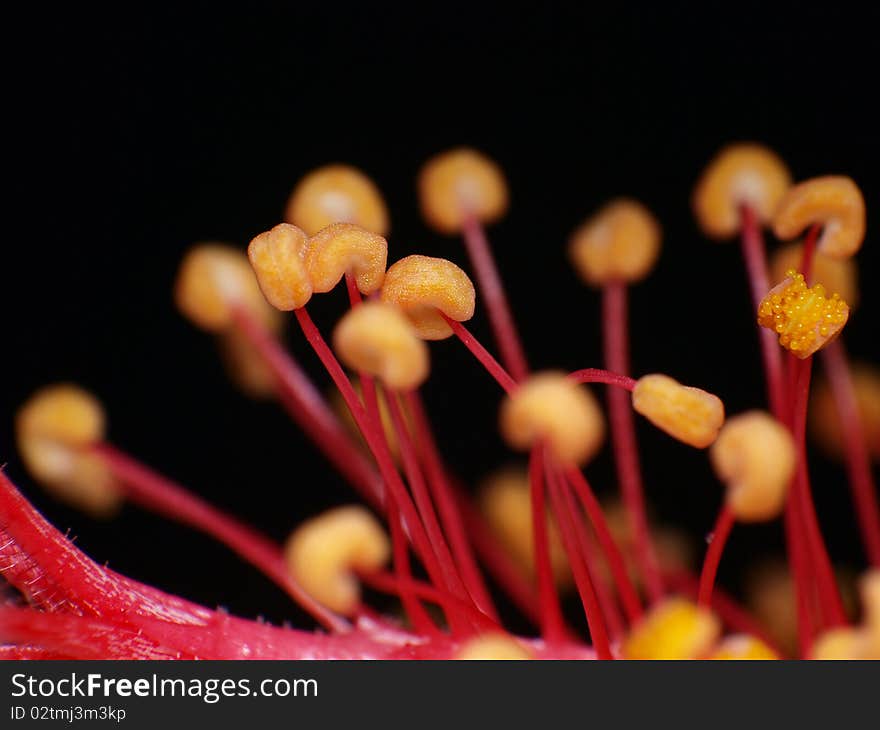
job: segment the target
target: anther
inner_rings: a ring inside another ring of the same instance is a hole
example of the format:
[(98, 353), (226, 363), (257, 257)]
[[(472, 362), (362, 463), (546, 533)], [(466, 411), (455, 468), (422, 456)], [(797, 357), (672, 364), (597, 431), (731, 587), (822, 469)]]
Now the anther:
[(454, 657), (457, 660), (528, 660), (533, 658), (532, 654), (520, 643), (508, 635), (497, 633), (492, 633), (475, 637), (466, 642), (459, 648)]
[(670, 377), (660, 374), (645, 375), (638, 380), (632, 394), (633, 408), (659, 428), (675, 438), (697, 448), (706, 448), (714, 442), (724, 421), (724, 405), (718, 397), (702, 389), (682, 385)]
[(334, 348), (342, 361), (354, 370), (376, 377), (391, 389), (404, 391), (416, 388), (427, 378), (429, 370), (429, 358), (427, 345), (416, 334), (408, 319), (395, 306), (381, 302), (366, 302), (361, 305), (349, 310), (336, 326), (333, 335)]
[(700, 178), (693, 194), (692, 203), (697, 220), (704, 233), (712, 238), (723, 239), (733, 237), (741, 230), (741, 206), (748, 205), (762, 224), (769, 224), (781, 199), (791, 185), (791, 177), (785, 165), (777, 155), (763, 146), (752, 143), (733, 144), (723, 149), (709, 164)]
[(467, 216), (472, 216), (484, 223), (491, 223), (505, 214), (508, 203), (507, 186), (502, 172), (498, 165), (474, 149), (460, 148), (443, 153), (429, 160), (422, 169), (418, 181), (420, 201), (423, 214), (430, 226), (444, 233), (452, 234), (460, 232)]
[(346, 223), (335, 223), (324, 228), (310, 238), (305, 258), (305, 264), (315, 292), (330, 292), (348, 272), (354, 276), (358, 289), (365, 295), (375, 292), (382, 286), (387, 260), (387, 241), (383, 237), (357, 225)]
[(784, 507), (787, 491), (796, 467), (796, 448), (789, 430), (770, 415), (762, 411), (749, 411), (726, 420), (710, 452), (711, 463), (719, 479), (727, 485), (726, 502), (738, 520), (748, 522), (768, 520), (778, 517)]
[(354, 613), (360, 603), (360, 586), (356, 575), (357, 571), (370, 572), (379, 569), (388, 561), (390, 554), (389, 540), (381, 526), (369, 511), (359, 506), (347, 506), (333, 509), (300, 525), (289, 538), (285, 548), (285, 556), (288, 568), (301, 587), (321, 604), (338, 613), (348, 615)]
[(844, 176), (824, 176), (803, 182), (790, 189), (780, 202), (773, 219), (774, 234), (780, 239), (787, 240), (795, 237), (812, 224), (822, 224), (823, 232), (817, 243), (818, 251), (835, 258), (848, 258), (855, 254), (861, 246), (865, 235), (865, 203), (861, 192), (852, 179)]
[(34, 394), (19, 410), (16, 420), (16, 433), (19, 450), (25, 465), (35, 479), (41, 482), (56, 496), (96, 516), (106, 516), (113, 513), (122, 502), (122, 496), (110, 471), (97, 454), (89, 453), (89, 448), (103, 440), (105, 431), (105, 416), (101, 404), (89, 393), (74, 385), (59, 384), (45, 387)]
[(529, 377), (504, 399), (500, 413), (501, 432), (508, 444), (517, 450), (528, 451), (538, 442), (544, 441), (558, 461), (565, 464), (582, 465), (595, 456), (604, 442), (605, 425), (603, 416), (595, 398), (585, 387), (576, 384), (560, 372), (542, 372)]
[(301, 308), (307, 304), (312, 295), (313, 287), (306, 268), (305, 257), (309, 242), (305, 233), (294, 225), (283, 223), (253, 238), (248, 248), (248, 257), (264, 296), (271, 305), (281, 311), (290, 311)]
[(319, 168), (305, 176), (294, 189), (287, 204), (285, 220), (301, 228), (309, 235), (313, 235), (330, 224), (341, 222), (353, 223), (382, 236), (388, 235), (389, 224), (387, 209), (380, 192), (369, 178), (358, 170), (350, 166), (334, 164)]
[(846, 323), (849, 315), (849, 306), (837, 293), (827, 298), (825, 288), (820, 283), (808, 288), (802, 274), (789, 269), (785, 279), (769, 291), (758, 308), (758, 324), (769, 329), (778, 335), (780, 345), (802, 359), (809, 357), (836, 337)]
[[(527, 471), (509, 468), (491, 475), (481, 486), (479, 494), (479, 506), (490, 528), (517, 563), (532, 577), (536, 575), (534, 537), (530, 482)], [(552, 515), (547, 514), (547, 533), (551, 567), (556, 584), (562, 586), (571, 583), (571, 573), (558, 526)]]
[(651, 270), (655, 264), (660, 251), (661, 229), (651, 212), (636, 200), (618, 199), (608, 204), (575, 231), (569, 243), (569, 257), (580, 276), (590, 285), (599, 286), (615, 281), (632, 283), (643, 279)]
[(256, 277), (246, 256), (232, 247), (220, 244), (200, 244), (191, 249), (185, 257), (179, 269), (175, 289), (175, 297), (177, 305), (184, 315), (201, 328), (214, 332), (221, 332), (233, 325), (233, 309), (239, 306), (260, 321), (265, 322), (274, 318), (274, 314), (259, 288)]
[(459, 322), (468, 320), (473, 316), (475, 305), (475, 290), (471, 281), (464, 271), (448, 260), (418, 255), (412, 255), (400, 260), (387, 269), (382, 287), (381, 298), (400, 307), (413, 323), (419, 336), (429, 340), (445, 339), (454, 333), (442, 315)]
[(625, 659), (680, 660), (706, 658), (720, 635), (721, 626), (719, 620), (709, 611), (681, 598), (669, 598), (654, 606), (632, 630), (623, 642), (622, 653)]
[(708, 658), (715, 660), (776, 660), (781, 658), (767, 644), (757, 637), (746, 634), (734, 634), (723, 639)]

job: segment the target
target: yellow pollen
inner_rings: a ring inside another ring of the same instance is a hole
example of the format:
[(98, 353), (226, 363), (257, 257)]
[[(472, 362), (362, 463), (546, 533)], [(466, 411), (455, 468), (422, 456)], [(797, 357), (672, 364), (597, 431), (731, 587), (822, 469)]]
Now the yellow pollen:
[(779, 335), (779, 344), (801, 359), (811, 356), (840, 332), (849, 317), (849, 306), (837, 293), (827, 298), (825, 287), (821, 284), (808, 287), (802, 274), (790, 269), (786, 274), (786, 278), (769, 292), (759, 306), (758, 323)]

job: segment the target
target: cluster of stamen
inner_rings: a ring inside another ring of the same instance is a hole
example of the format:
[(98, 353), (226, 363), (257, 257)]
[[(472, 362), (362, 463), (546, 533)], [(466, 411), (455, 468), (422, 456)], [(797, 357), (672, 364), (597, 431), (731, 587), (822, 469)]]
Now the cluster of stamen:
[[(281, 546), (105, 443), (103, 410), (93, 396), (67, 385), (38, 392), (19, 414), (17, 430), (21, 454), (32, 474), (58, 494), (96, 514), (107, 514), (125, 498), (215, 537), (267, 575), (331, 633), (327, 637), (239, 622), (230, 632), (218, 615), (97, 567), (52, 530), (0, 474), (0, 559), (19, 551), (64, 567), (71, 575), (47, 576), (16, 560), (2, 571), (36, 608), (0, 608), (0, 648), (26, 657), (42, 636), (17, 615), (70, 621), (72, 636), (90, 631), (76, 622), (90, 620), (119, 637), (107, 649), (154, 659), (172, 646), (182, 658), (249, 656), (342, 656), (528, 660), (542, 656), (650, 659), (770, 659), (783, 654), (729, 596), (713, 589), (721, 554), (734, 524), (784, 518), (792, 569), (786, 573), (786, 598), (797, 603), (797, 635), (801, 656), (866, 658), (880, 654), (880, 572), (863, 581), (864, 621), (854, 628), (847, 623), (812, 502), (804, 448), (811, 355), (833, 341), (849, 318), (848, 303), (792, 269), (767, 295), (767, 267), (759, 225), (772, 222), (782, 238), (814, 225), (796, 256), (823, 276), (855, 285), (850, 262), (819, 262), (815, 247), (841, 259), (857, 250), (863, 234), (863, 200), (849, 178), (821, 178), (792, 188), (788, 170), (773, 152), (749, 143), (723, 149), (699, 181), (692, 200), (699, 224), (713, 238), (741, 233), (758, 318), (798, 360), (788, 360), (790, 387), (782, 392), (780, 350), (762, 339), (772, 412), (752, 411), (728, 419), (718, 396), (654, 372), (634, 380), (628, 372), (627, 287), (647, 276), (659, 256), (661, 229), (649, 210), (632, 199), (613, 200), (579, 228), (570, 240), (571, 261), (584, 282), (602, 289), (605, 369), (530, 372), (482, 226), (503, 216), (509, 202), (506, 183), (498, 165), (474, 150), (456, 149), (428, 161), (419, 178), (420, 203), (428, 224), (443, 233), (462, 233), (500, 353), (500, 362), (462, 325), (476, 312), (477, 290), (467, 273), (450, 260), (410, 254), (388, 267), (387, 208), (372, 181), (354, 168), (333, 164), (302, 179), (288, 202), (285, 221), (252, 239), (246, 256), (232, 247), (205, 243), (186, 254), (175, 288), (178, 306), (196, 325), (218, 336), (238, 381), (253, 395), (274, 395), (369, 505), (334, 508), (298, 526)], [(508, 469), (486, 482), (475, 504), (437, 447), (419, 388), (430, 374), (428, 342), (455, 336), (467, 347), (500, 387), (499, 431), (511, 449), (528, 453), (528, 469)], [(708, 454), (716, 474), (727, 489), (699, 577), (683, 561), (664, 559), (660, 531), (649, 531), (632, 411), (672, 437)], [(828, 348), (831, 400), (840, 413), (862, 527), (871, 561), (880, 565), (880, 530), (864, 435), (880, 432), (876, 390), (862, 430), (854, 414), (867, 387), (855, 390), (842, 352)], [(337, 388), (337, 415), (280, 343), (281, 312), (291, 312)], [(621, 494), (620, 517), (599, 502), (583, 470), (604, 446), (607, 434), (613, 447)], [(333, 329), (331, 348), (305, 309), (314, 295), (333, 291), (343, 280), (351, 306)], [(540, 630), (542, 642), (529, 642), (505, 633), (484, 570)], [(561, 605), (561, 593), (576, 588), (593, 643), (591, 650), (576, 642)], [(361, 583), (399, 599), (406, 625), (376, 614), (363, 604)], [(74, 652), (60, 630), (50, 647), (61, 659)], [(591, 388), (608, 385), (609, 425)], [(225, 626), (208, 640), (200, 631), (213, 622)], [(62, 604), (72, 615), (53, 613)]]

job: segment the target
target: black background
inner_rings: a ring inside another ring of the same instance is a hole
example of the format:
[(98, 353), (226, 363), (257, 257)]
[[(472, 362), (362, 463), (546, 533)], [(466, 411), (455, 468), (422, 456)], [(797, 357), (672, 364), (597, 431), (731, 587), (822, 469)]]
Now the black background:
[[(332, 160), (356, 164), (375, 178), (392, 208), (391, 260), (416, 251), (466, 263), (462, 246), (427, 230), (418, 215), (413, 182), (421, 162), (435, 152), (464, 142), (484, 150), (504, 166), (512, 191), (512, 212), (489, 232), (534, 366), (574, 368), (600, 364), (597, 296), (579, 283), (563, 257), (567, 235), (580, 220), (612, 195), (635, 195), (655, 211), (665, 227), (664, 254), (653, 277), (633, 293), (633, 358), (636, 372), (662, 371), (719, 393), (732, 412), (763, 404), (758, 352), (737, 246), (708, 243), (697, 231), (687, 203), (694, 180), (714, 151), (726, 142), (750, 138), (769, 144), (787, 160), (797, 180), (826, 172), (851, 174), (863, 189), (869, 206), (868, 238), (860, 260), (864, 304), (846, 329), (852, 352), (876, 360), (878, 232), (870, 213), (880, 193), (880, 148), (871, 97), (876, 93), (878, 13), (837, 4), (686, 5), (614, 3), (396, 6), (291, 3), (227, 10), (219, 4), (109, 13), (43, 7), (6, 23), (5, 120), (6, 232), (1, 261), (0, 458), (28, 496), (97, 560), (166, 589), (249, 616), (302, 620), (276, 589), (211, 542), (131, 508), (110, 524), (97, 523), (46, 498), (25, 474), (15, 452), (11, 426), (15, 410), (34, 388), (57, 379), (75, 380), (99, 393), (109, 412), (113, 442), (281, 540), (299, 519), (353, 495), (274, 405), (246, 400), (228, 383), (211, 339), (182, 320), (170, 300), (175, 269), (186, 247), (199, 240), (246, 241), (278, 222), (289, 190), (304, 172)], [(448, 460), (471, 483), (509, 458), (495, 431), (498, 390), (457, 342), (433, 345), (434, 373), (426, 394)], [(687, 528), (696, 541), (710, 527), (722, 493), (703, 456), (639, 424), (649, 492), (662, 520)], [(820, 511), (836, 559), (859, 566), (861, 558), (842, 471), (817, 456), (813, 460)], [(735, 590), (744, 567), (780, 543), (777, 526), (737, 530), (721, 570), (722, 581)], [(316, 299), (310, 309), (327, 332), (344, 305), (340, 293)], [(602, 492), (614, 488), (607, 454), (588, 470)], [(290, 327), (290, 348), (326, 384), (305, 343)], [(472, 328), (489, 343), (489, 330), (479, 314)]]

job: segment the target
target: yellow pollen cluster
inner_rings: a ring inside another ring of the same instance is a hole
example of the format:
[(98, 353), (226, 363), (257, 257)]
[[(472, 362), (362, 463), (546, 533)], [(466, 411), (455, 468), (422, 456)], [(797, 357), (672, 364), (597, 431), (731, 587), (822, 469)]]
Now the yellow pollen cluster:
[(761, 303), (758, 312), (758, 324), (777, 333), (780, 345), (802, 359), (812, 355), (840, 332), (849, 317), (849, 306), (836, 292), (828, 299), (824, 285), (818, 284), (808, 288), (803, 276), (792, 269), (786, 272), (786, 279), (770, 291)]

